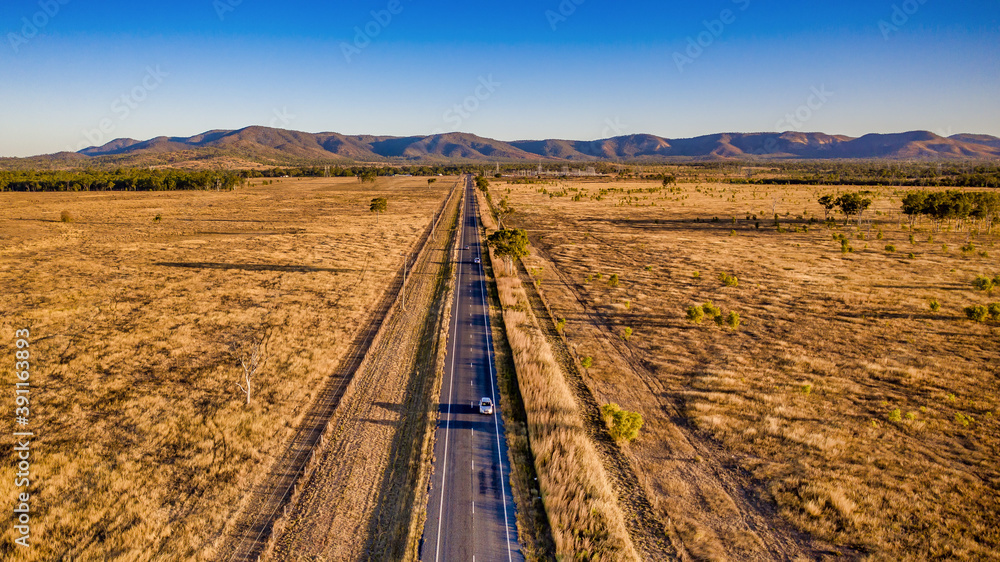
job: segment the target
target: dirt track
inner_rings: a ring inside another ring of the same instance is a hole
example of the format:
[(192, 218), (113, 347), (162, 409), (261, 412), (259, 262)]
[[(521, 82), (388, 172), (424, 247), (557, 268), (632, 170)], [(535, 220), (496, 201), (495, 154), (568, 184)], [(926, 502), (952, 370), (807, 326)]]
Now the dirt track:
[(461, 197), (453, 197), (440, 225), (410, 275), (404, 309), (394, 309), (385, 320), (383, 332), (369, 350), (369, 359), (355, 374), (350, 391), (337, 409), (309, 476), (300, 484), (301, 490), (274, 542), (273, 559), (316, 559), (345, 560), (402, 558), (412, 546), (412, 529), (419, 524), (423, 494), (421, 469), (429, 453), (430, 418), (436, 415), (430, 406), (437, 387), (437, 357), (443, 345), (441, 322), (446, 321), (454, 221)]

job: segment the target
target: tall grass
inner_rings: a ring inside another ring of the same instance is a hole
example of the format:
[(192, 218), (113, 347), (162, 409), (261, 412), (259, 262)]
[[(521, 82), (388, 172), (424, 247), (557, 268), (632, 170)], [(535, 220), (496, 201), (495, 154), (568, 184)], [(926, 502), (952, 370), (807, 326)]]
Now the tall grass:
[(584, 429), (579, 409), (557, 365), (551, 349), (532, 315), (526, 294), (518, 278), (502, 277), (496, 280), (503, 309), (503, 316), (527, 415), (528, 428), (542, 495), (556, 547), (556, 554), (560, 559), (619, 560), (637, 560), (638, 556), (625, 526), (623, 516), (605, 471)]

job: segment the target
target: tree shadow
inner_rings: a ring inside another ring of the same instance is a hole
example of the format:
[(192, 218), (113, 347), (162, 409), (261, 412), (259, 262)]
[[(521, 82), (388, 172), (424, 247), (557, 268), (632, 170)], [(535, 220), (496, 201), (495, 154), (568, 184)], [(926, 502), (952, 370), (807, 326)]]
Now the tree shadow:
[(316, 266), (296, 265), (258, 264), (241, 264), (214, 262), (155, 262), (154, 265), (168, 267), (194, 269), (204, 269), (258, 271), (297, 272), (322, 272), (345, 273), (357, 272), (357, 270), (349, 269), (314, 267)]

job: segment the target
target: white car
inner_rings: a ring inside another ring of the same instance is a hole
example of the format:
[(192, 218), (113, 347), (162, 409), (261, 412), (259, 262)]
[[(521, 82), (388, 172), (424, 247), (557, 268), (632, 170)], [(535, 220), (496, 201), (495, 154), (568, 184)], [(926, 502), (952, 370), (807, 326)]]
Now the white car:
[(492, 415), (494, 410), (492, 400), (488, 397), (484, 397), (480, 399), (479, 408), (479, 412), (484, 415)]
[(479, 264), (481, 263), (481, 259), (478, 257), (474, 258), (474, 264)]

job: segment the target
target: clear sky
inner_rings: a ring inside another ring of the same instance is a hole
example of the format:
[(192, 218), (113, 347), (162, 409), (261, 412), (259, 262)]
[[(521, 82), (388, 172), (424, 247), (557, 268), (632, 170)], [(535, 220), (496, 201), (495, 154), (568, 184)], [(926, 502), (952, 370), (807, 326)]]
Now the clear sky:
[(233, 129), (255, 124), (314, 132), (409, 135), (458, 130), (504, 140), (551, 138), (593, 139), (639, 132), (677, 138), (729, 131), (801, 130), (853, 135), (922, 129), (944, 134), (964, 132), (1000, 135), (1000, 1), (846, 0), (835, 2), (759, 0), (710, 0), (705, 2), (574, 0), (431, 2), (424, 0), (327, 1), (203, 0), (3, 0), (0, 9), (0, 156), (22, 156), (81, 148), (121, 137), (188, 136), (213, 129)]

